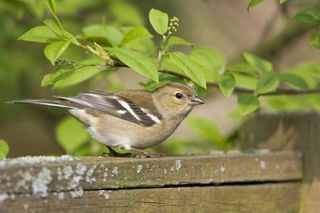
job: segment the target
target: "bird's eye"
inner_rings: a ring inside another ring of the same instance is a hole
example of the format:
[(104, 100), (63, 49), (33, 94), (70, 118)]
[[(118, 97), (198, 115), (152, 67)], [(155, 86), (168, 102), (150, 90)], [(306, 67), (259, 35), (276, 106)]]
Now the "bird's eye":
[(180, 99), (184, 96), (180, 93), (176, 93), (175, 95), (177, 99)]

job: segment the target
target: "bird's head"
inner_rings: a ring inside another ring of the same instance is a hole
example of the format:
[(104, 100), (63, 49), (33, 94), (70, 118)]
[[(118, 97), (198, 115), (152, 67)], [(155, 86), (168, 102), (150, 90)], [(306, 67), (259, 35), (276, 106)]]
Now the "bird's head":
[(166, 85), (155, 90), (153, 94), (153, 99), (159, 111), (163, 116), (167, 116), (167, 118), (182, 117), (184, 118), (191, 110), (195, 106), (200, 104), (204, 104), (204, 101), (200, 98), (197, 95), (193, 88), (190, 87), (183, 84), (177, 83), (171, 83)]

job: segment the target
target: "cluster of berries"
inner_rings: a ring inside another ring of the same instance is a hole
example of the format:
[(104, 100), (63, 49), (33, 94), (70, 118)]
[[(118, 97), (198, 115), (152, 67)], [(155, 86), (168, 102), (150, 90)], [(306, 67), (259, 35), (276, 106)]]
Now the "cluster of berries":
[(77, 63), (74, 61), (67, 59), (65, 59), (59, 58), (55, 63), (56, 66), (67, 66), (65, 65), (72, 66), (77, 66)]
[(168, 30), (167, 32), (168, 36), (169, 36), (176, 32), (179, 25), (179, 19), (176, 17), (174, 17), (170, 19), (169, 22)]

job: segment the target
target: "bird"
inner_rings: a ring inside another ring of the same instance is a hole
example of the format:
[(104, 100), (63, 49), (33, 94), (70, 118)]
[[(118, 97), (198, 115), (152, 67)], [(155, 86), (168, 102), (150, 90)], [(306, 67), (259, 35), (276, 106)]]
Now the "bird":
[(166, 140), (176, 129), (184, 119), (196, 105), (204, 104), (204, 100), (199, 97), (193, 88), (184, 84), (175, 82), (166, 84), (152, 91), (140, 90), (125, 90), (112, 93), (99, 91), (82, 92), (77, 95), (72, 97), (54, 96), (54, 99), (26, 99), (9, 101), (8, 103), (15, 104), (34, 104), (62, 108), (68, 110), (72, 115), (85, 124), (89, 133), (94, 139), (103, 144), (108, 148), (110, 156), (124, 156), (125, 153), (118, 153), (112, 148), (120, 148), (129, 151), (135, 151), (144, 157), (152, 157), (152, 155), (144, 150), (145, 149), (159, 144)]

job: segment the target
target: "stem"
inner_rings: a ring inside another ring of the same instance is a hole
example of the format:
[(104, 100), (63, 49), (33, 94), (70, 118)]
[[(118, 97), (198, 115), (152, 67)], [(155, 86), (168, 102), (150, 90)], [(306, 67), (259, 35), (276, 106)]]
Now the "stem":
[(166, 52), (164, 49), (165, 46), (169, 38), (169, 35), (165, 36), (164, 34), (163, 37), (163, 42), (159, 49), (157, 58), (158, 64), (158, 71), (161, 67), (163, 56)]
[(63, 30), (63, 26), (60, 21), (56, 14), (55, 13), (50, 6), (48, 0), (47, 3), (49, 6), (50, 11), (55, 20), (59, 26), (61, 30)]
[(313, 94), (320, 93), (320, 88), (308, 89), (301, 90), (293, 89), (280, 89), (280, 88), (275, 91), (267, 93), (257, 95), (260, 96), (268, 96), (285, 95), (296, 95)]
[[(258, 98), (260, 96), (268, 96), (287, 95), (296, 95), (313, 94), (320, 93), (320, 88), (308, 89), (301, 90), (293, 89), (286, 89), (278, 88), (277, 90), (270, 92), (261, 94), (257, 94)], [(108, 56), (107, 66), (112, 68), (117, 67), (128, 67), (128, 66), (119, 61), (114, 60), (112, 59)], [(85, 46), (79, 43), (79, 42), (77, 43), (73, 43), (76, 45), (87, 50), (92, 54), (104, 60), (106, 60), (106, 58), (104, 57), (92, 48), (89, 46)], [(159, 69), (159, 73), (160, 72), (171, 75), (181, 78), (189, 80), (191, 80), (190, 78), (182, 74), (172, 71), (163, 69)], [(233, 90), (237, 93), (255, 93), (255, 90), (248, 89), (237, 87)], [(206, 84), (210, 87), (213, 87), (218, 88), (219, 86), (217, 83), (209, 82)]]
[(75, 37), (74, 40), (72, 42), (74, 45), (86, 50), (93, 55), (98, 57), (105, 61), (106, 62), (106, 66), (113, 67), (117, 66), (116, 65), (114, 60), (110, 58), (109, 54), (103, 50), (103, 48), (99, 46), (99, 45), (95, 43), (95, 47), (100, 49), (99, 50), (99, 51), (95, 49), (88, 45), (84, 45), (79, 42)]
[[(293, 89), (288, 89), (278, 88), (277, 90), (270, 92), (256, 95), (259, 97), (260, 96), (268, 96), (287, 95), (298, 95), (313, 94), (320, 93), (320, 88), (308, 89), (301, 90)], [(164, 70), (159, 70), (160, 72), (186, 79), (190, 80), (188, 77), (178, 73), (172, 71)], [(234, 90), (235, 92), (240, 93), (255, 93), (255, 90), (248, 89), (237, 87)], [(219, 86), (219, 85), (215, 83), (210, 82), (206, 84), (210, 87), (214, 87), (218, 88)]]
[[(102, 54), (98, 51), (97, 51), (90, 46), (86, 46), (82, 44), (77, 40), (76, 39), (73, 43), (73, 44), (86, 50), (92, 54), (106, 61), (106, 66), (113, 68), (116, 67), (128, 67), (128, 66), (119, 61), (113, 59), (106, 53), (107, 55)], [(288, 89), (278, 88), (277, 90), (270, 92), (261, 94), (257, 94), (258, 97), (263, 96), (267, 96), (288, 95), (298, 95), (313, 94), (320, 93), (320, 88), (308, 89), (301, 90), (293, 89)], [(159, 68), (159, 72), (179, 77), (184, 79), (191, 80), (190, 78), (184, 75), (170, 70), (160, 69), (163, 53), (164, 55), (163, 48), (166, 43), (168, 39), (168, 37), (166, 37), (159, 51), (158, 56)], [(255, 94), (256, 91), (254, 90), (237, 87), (233, 90), (237, 93), (250, 93)], [(206, 84), (210, 87), (214, 87), (218, 88), (219, 86), (217, 83), (209, 82)]]

